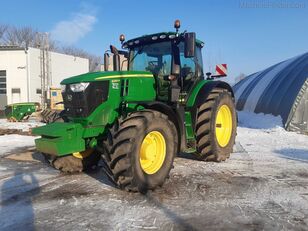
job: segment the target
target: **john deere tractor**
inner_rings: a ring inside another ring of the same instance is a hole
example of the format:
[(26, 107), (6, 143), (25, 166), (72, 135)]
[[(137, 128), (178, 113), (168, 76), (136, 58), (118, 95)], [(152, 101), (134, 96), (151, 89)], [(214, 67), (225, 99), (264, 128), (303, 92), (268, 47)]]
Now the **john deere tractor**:
[[(235, 140), (237, 123), (233, 92), (230, 86), (225, 82), (216, 80), (214, 76), (204, 75), (201, 51), (204, 43), (196, 38), (195, 33), (179, 32), (180, 23), (177, 19), (175, 23), (176, 32), (165, 32), (147, 35), (126, 41), (123, 35), (120, 36), (123, 50), (118, 50), (112, 45), (110, 51), (113, 55), (113, 71), (89, 73), (65, 79), (61, 82), (66, 118), (65, 122), (57, 122), (33, 129), (33, 133), (42, 137), (35, 140), (37, 149), (44, 154), (55, 168), (65, 172), (77, 172), (85, 170), (95, 165), (102, 159), (105, 171), (118, 187), (130, 191), (145, 192), (163, 184), (173, 166), (173, 161), (178, 152), (192, 153), (200, 160), (221, 162), (225, 160), (230, 156)], [(120, 54), (128, 58), (128, 71), (121, 71)]]

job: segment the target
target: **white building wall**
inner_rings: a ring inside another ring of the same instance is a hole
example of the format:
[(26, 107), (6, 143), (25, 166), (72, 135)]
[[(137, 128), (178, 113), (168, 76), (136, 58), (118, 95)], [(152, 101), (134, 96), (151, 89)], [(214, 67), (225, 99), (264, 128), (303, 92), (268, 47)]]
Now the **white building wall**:
[[(5, 105), (8, 104), (20, 102), (27, 102), (27, 68), (25, 50), (0, 50), (0, 70), (6, 70), (6, 82), (7, 88), (6, 101), (5, 96), (1, 96), (0, 106), (0, 110), (3, 110)], [(12, 93), (12, 88), (19, 88), (21, 93)]]
[[(50, 58), (50, 62), (49, 62), (51, 77), (51, 83), (52, 81), (51, 87), (56, 88), (60, 88), (60, 82), (64, 79), (73, 76), (83, 74), (89, 72), (89, 60), (82, 58), (64, 54), (53, 52), (49, 52)], [(41, 99), (39, 94), (35, 93), (41, 88), (41, 80), (40, 75), (41, 71), (40, 62), (40, 50), (35, 48), (29, 48), (30, 62), (30, 92), (31, 98), (30, 96), (30, 101), (36, 102), (40, 102)]]
[(52, 83), (52, 87), (60, 87), (60, 82), (64, 79), (69, 77), (78, 75), (83, 74), (89, 72), (89, 60), (84, 58), (77, 57), (63, 54), (52, 52), (50, 52), (51, 60), (51, 69)]
[(37, 102), (41, 103), (41, 94), (37, 94), (37, 89), (41, 89), (41, 73), (40, 54), (40, 50), (35, 48), (29, 48), (28, 51), (28, 60), (29, 80), (29, 102)]
[[(0, 70), (6, 70), (7, 76), (7, 95), (0, 96), (0, 110), (4, 109), (5, 105), (13, 103), (24, 102), (41, 102), (41, 95), (37, 93), (37, 89), (41, 89), (41, 79), (40, 50), (35, 48), (29, 48), (27, 52), (23, 50), (0, 50)], [(89, 60), (82, 58), (72, 56), (53, 52), (49, 52), (50, 56), (50, 63), (52, 84), (51, 87), (59, 88), (62, 80), (69, 77), (89, 72)], [(12, 94), (12, 88), (20, 88), (20, 93)]]

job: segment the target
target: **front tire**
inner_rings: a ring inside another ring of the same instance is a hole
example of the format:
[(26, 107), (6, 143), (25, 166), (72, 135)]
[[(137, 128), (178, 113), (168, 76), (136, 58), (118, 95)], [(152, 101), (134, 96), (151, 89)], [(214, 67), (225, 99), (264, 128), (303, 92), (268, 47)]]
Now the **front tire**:
[(233, 99), (229, 91), (222, 89), (218, 88), (214, 88), (210, 93), (204, 103), (199, 106), (197, 113), (196, 133), (197, 145), (197, 157), (202, 160), (210, 161), (214, 161), (218, 162), (226, 160), (230, 155), (232, 153), (236, 135), (237, 121), (236, 112)]
[(144, 110), (131, 113), (124, 119), (119, 119), (109, 131), (106, 139), (102, 141), (103, 153), (102, 157), (106, 165), (106, 171), (115, 184), (120, 188), (129, 191), (137, 191), (144, 193), (148, 190), (152, 190), (162, 185), (168, 176), (173, 164), (174, 157), (176, 156), (178, 144), (177, 132), (173, 123), (169, 121), (167, 116), (159, 112), (152, 110)]

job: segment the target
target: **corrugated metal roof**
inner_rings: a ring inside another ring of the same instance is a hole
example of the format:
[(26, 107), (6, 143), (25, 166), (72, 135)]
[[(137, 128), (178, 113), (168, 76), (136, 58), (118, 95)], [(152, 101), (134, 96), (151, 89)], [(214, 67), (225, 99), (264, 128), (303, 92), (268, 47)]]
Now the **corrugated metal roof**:
[(238, 110), (251, 111), (257, 113), (261, 113), (277, 115), (281, 116), (284, 124), (286, 124), (291, 110), (296, 99), (299, 95), (299, 92), (304, 84), (308, 77), (308, 52), (303, 54), (279, 63), (259, 72), (249, 76), (235, 85), (234, 88), (236, 100), (236, 106)]

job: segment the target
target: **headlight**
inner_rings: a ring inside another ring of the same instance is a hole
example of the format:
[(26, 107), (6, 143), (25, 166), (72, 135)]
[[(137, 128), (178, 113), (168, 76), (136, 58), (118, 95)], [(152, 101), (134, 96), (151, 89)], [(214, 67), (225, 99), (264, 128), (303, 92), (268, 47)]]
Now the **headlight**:
[(64, 93), (66, 89), (66, 85), (61, 85), (61, 92)]
[(83, 91), (88, 87), (89, 83), (75, 83), (77, 84), (72, 84), (70, 85), (70, 89), (74, 92), (81, 92)]

